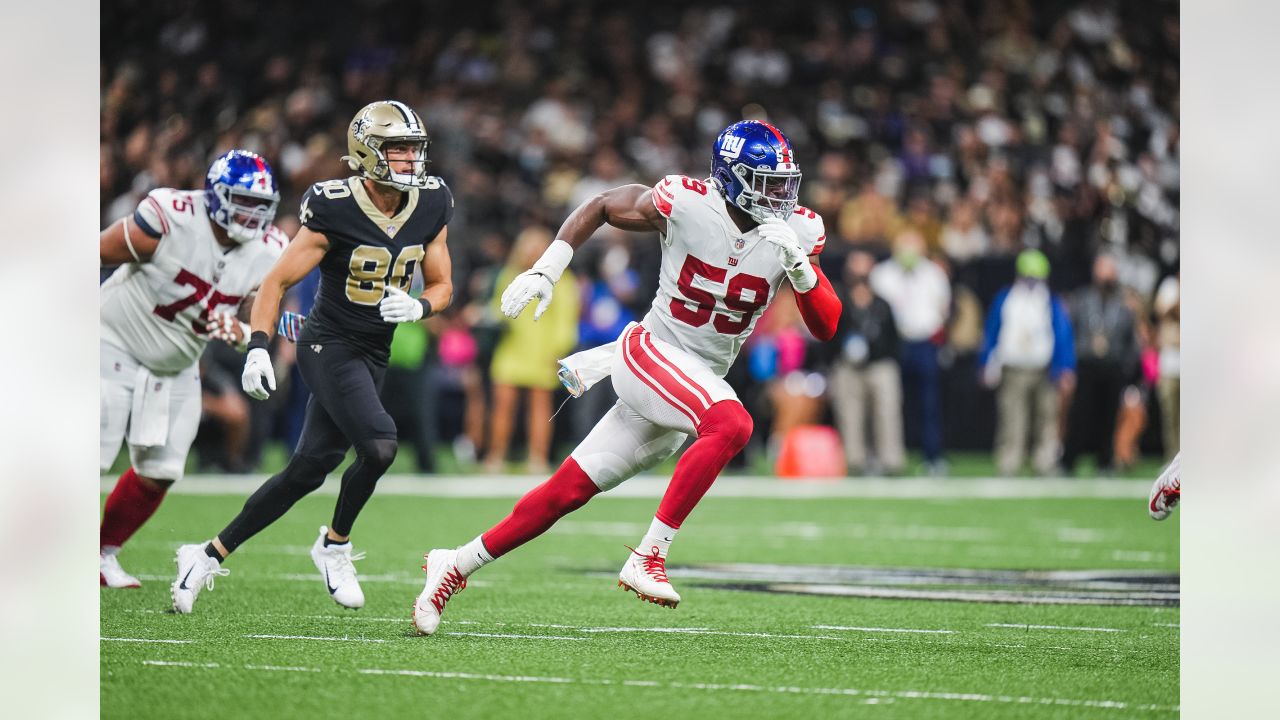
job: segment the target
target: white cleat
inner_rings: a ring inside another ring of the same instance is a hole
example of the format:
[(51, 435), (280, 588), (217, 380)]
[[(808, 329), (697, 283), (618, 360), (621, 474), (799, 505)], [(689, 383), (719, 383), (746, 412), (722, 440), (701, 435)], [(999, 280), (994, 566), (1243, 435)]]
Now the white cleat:
[(125, 571), (122, 567), (115, 553), (100, 553), (100, 585), (111, 588), (140, 588), (140, 580)]
[(310, 551), (312, 559), (323, 578), (327, 589), (333, 600), (339, 605), (349, 609), (361, 609), (364, 605), (364, 595), (356, 577), (354, 562), (365, 557), (364, 552), (353, 554), (350, 542), (326, 547), (324, 543), (328, 529), (325, 525), (319, 528), (319, 536)]
[(631, 548), (632, 553), (620, 573), (618, 585), (626, 590), (633, 592), (641, 599), (659, 605), (675, 609), (681, 599), (668, 580), (665, 569), (665, 558), (659, 554), (659, 550), (655, 545), (649, 554), (645, 555)]
[(1152, 518), (1157, 521), (1166, 519), (1180, 501), (1180, 453), (1171, 462), (1164, 470), (1154, 483), (1151, 490), (1148, 509)]
[(181, 546), (176, 553), (177, 575), (171, 586), (171, 594), (174, 611), (181, 614), (190, 614), (202, 587), (213, 589), (215, 576), (228, 576), (229, 570), (221, 568), (219, 561), (208, 556), (205, 552), (203, 544), (191, 544)]
[(452, 596), (466, 587), (466, 579), (457, 568), (458, 551), (454, 549), (433, 549), (425, 556), (423, 568), (427, 575), (425, 587), (416, 599), (413, 610), (413, 623), (419, 635), (432, 635), (440, 623), (445, 604)]

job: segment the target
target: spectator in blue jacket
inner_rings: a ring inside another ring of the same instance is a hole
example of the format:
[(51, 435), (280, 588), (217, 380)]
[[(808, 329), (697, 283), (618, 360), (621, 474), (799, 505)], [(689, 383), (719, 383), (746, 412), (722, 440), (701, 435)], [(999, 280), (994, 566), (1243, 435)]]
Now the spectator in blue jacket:
[(1050, 292), (1046, 280), (1049, 274), (1049, 261), (1039, 250), (1027, 249), (1017, 257), (1017, 281), (996, 295), (988, 314), (983, 348), (980, 359), (984, 384), (997, 390), (996, 464), (1001, 475), (1010, 476), (1021, 470), (1029, 442), (1035, 445), (1031, 457), (1035, 472), (1043, 475), (1052, 471), (1059, 452), (1058, 408), (1059, 388), (1066, 395), (1073, 385), (1076, 362), (1072, 328), (1064, 302)]

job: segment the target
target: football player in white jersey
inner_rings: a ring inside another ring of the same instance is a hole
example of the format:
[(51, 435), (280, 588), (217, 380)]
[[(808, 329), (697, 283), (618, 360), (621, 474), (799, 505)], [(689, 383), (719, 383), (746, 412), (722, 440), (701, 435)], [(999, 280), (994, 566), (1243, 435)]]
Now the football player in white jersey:
[(107, 498), (100, 528), (100, 584), (115, 588), (139, 586), (139, 581), (122, 569), (117, 556), (121, 546), (156, 510), (170, 485), (180, 479), (201, 417), (201, 397), (197, 362), (209, 339), (216, 338), (244, 348), (248, 327), (235, 318), (241, 304), (256, 288), (284, 249), (287, 239), (272, 223), (280, 199), (270, 166), (257, 154), (235, 149), (217, 158), (207, 174), (204, 190), (155, 189), (146, 196), (131, 216), (119, 219), (100, 234), (100, 265), (119, 267), (101, 287), (100, 364), (100, 466), (103, 473), (112, 465), (122, 442), (127, 442), (131, 463)]
[(620, 574), (619, 585), (647, 601), (674, 608), (681, 599), (666, 577), (665, 560), (675, 533), (729, 460), (744, 447), (752, 432), (752, 419), (723, 378), (762, 312), (785, 281), (790, 283), (806, 325), (816, 338), (826, 341), (834, 335), (841, 303), (814, 260), (826, 241), (821, 217), (796, 204), (801, 176), (789, 139), (767, 122), (747, 121), (729, 126), (715, 139), (710, 177), (704, 180), (672, 175), (652, 186), (630, 185), (608, 190), (582, 204), (565, 220), (557, 239), (535, 265), (510, 283), (502, 298), (503, 313), (514, 319), (536, 298), (535, 320), (548, 308), (554, 286), (577, 248), (604, 223), (626, 230), (661, 233), (662, 263), (658, 290), (651, 309), (641, 322), (629, 324), (615, 342), (563, 359), (560, 378), (575, 396), (609, 374), (619, 400), (548, 481), (525, 495), (507, 518), (459, 549), (432, 549), (426, 557), (427, 582), (413, 609), (414, 626), (424, 635), (435, 631), (445, 604), (476, 569), (545, 532), (557, 520), (603, 492), (673, 455), (690, 434), (697, 438), (680, 458), (647, 534), (630, 554)]

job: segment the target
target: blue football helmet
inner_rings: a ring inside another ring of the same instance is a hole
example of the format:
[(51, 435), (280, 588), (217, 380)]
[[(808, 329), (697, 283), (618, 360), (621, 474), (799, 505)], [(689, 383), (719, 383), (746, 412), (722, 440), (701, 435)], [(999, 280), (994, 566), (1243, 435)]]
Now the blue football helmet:
[(212, 221), (225, 230), (230, 238), (241, 244), (262, 238), (268, 226), (274, 219), (280, 198), (276, 181), (270, 167), (262, 157), (255, 153), (243, 150), (231, 150), (214, 161), (206, 176), (205, 188), (207, 212)]
[(771, 218), (786, 219), (791, 215), (797, 203), (801, 174), (788, 138), (773, 125), (760, 121), (741, 121), (730, 126), (721, 132), (714, 142), (711, 166), (711, 178), (727, 201), (744, 211), (759, 223)]

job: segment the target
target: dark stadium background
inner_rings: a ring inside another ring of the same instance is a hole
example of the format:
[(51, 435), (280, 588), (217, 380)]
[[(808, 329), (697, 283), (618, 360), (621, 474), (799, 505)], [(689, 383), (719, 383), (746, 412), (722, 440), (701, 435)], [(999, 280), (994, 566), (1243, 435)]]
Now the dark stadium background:
[[(154, 186), (199, 187), (210, 159), (234, 146), (256, 150), (273, 162), (283, 194), (278, 223), (292, 233), (299, 195), (312, 182), (345, 174), (339, 160), (349, 117), (370, 100), (394, 97), (420, 110), (432, 136), (433, 171), (447, 180), (458, 202), (449, 237), (458, 294), (450, 318), (483, 338), (480, 308), (515, 236), (531, 225), (557, 226), (583, 191), (610, 183), (653, 182), (669, 172), (704, 176), (714, 133), (741, 117), (767, 118), (791, 135), (805, 176), (800, 202), (825, 216), (829, 239), (822, 260), (829, 277), (840, 279), (844, 256), (855, 246), (887, 256), (890, 229), (910, 225), (937, 235), (948, 221), (954, 197), (977, 192), (990, 243), (980, 255), (957, 259), (934, 247), (951, 272), (954, 296), (984, 312), (994, 293), (1012, 280), (1014, 255), (1025, 246), (1042, 248), (1052, 263), (1051, 287), (1066, 296), (1088, 284), (1091, 260), (1104, 249), (1120, 256), (1122, 280), (1141, 319), (1139, 334), (1145, 348), (1155, 343), (1151, 305), (1158, 282), (1178, 270), (1179, 7), (1176, 2), (1000, 2), (988, 0), (879, 3), (732, 4), (563, 2), (225, 2), (118, 2), (102, 9), (100, 200), (103, 226), (129, 211)], [(971, 312), (957, 307), (944, 352), (944, 434), (947, 451), (989, 451), (994, 427), (993, 395), (978, 384)], [(590, 279), (605, 247), (626, 247), (642, 288), (654, 287), (657, 269), (657, 238), (603, 232), (575, 258), (574, 271)], [(442, 448), (462, 429), (459, 379), (433, 366), (430, 352), (422, 376), (434, 391), (434, 436)], [(289, 436), (288, 399), (254, 405), (248, 467), (256, 465), (263, 445)], [(763, 383), (751, 379), (744, 353), (730, 377), (764, 429), (770, 412)], [(1130, 381), (1143, 394), (1148, 417), (1140, 447), (1152, 456), (1161, 454), (1159, 402), (1136, 370)], [(205, 376), (238, 392), (238, 357), (212, 351)], [(557, 426), (553, 463), (591, 423), (566, 411)], [(630, 300), (639, 315), (652, 297), (646, 289)], [(915, 445), (919, 428), (907, 421), (907, 444)], [(219, 458), (207, 438), (201, 456)], [(818, 352), (809, 370), (824, 372)], [(483, 354), (473, 370), (484, 376)]]

